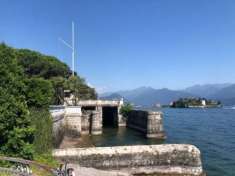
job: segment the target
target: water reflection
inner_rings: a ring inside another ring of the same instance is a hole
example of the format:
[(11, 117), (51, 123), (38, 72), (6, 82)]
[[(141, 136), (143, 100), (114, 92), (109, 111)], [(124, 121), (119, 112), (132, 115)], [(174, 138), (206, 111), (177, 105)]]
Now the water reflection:
[(163, 140), (151, 139), (147, 139), (144, 134), (141, 133), (137, 131), (124, 127), (120, 127), (118, 128), (103, 128), (103, 134), (101, 135), (95, 136), (91, 136), (90, 138), (94, 146), (100, 147), (107, 146), (111, 146), (130, 145), (143, 145), (158, 144), (162, 144), (163, 142)]

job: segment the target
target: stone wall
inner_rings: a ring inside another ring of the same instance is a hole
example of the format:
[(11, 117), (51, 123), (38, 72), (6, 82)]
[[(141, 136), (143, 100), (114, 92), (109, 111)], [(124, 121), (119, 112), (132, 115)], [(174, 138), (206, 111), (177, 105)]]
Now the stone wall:
[(146, 137), (151, 138), (155, 138), (164, 139), (165, 137), (163, 126), (163, 119), (162, 121), (163, 116), (161, 112), (146, 111), (138, 110), (133, 110), (129, 113), (127, 121), (127, 127), (140, 131), (146, 134)]
[(70, 107), (66, 107), (65, 112), (64, 124), (65, 126), (67, 135), (71, 135), (75, 137), (77, 136), (78, 138), (81, 134), (82, 128), (81, 118), (82, 116), (81, 107), (75, 106), (68, 106)]
[(84, 134), (88, 134), (97, 135), (102, 134), (102, 107), (97, 107), (96, 110), (82, 112), (80, 106), (68, 106), (61, 109), (62, 110), (51, 111), (51, 114), (53, 118), (53, 135), (54, 147), (58, 147), (65, 136), (76, 137), (80, 137), (80, 135)]
[(178, 175), (182, 176), (189, 175), (199, 176), (203, 174), (200, 152), (196, 147), (191, 145), (175, 144), (167, 144), (163, 145), (149, 145), (129, 146), (107, 147), (80, 148), (64, 149), (53, 150), (53, 156), (63, 161), (67, 161), (71, 163), (78, 164), (83, 167), (90, 167), (103, 170), (120, 170), (128, 172), (132, 174), (137, 174), (141, 173), (150, 174), (155, 174)]
[(92, 116), (92, 112), (88, 111), (83, 113), (82, 112), (81, 123), (82, 123), (81, 126), (82, 130), (81, 133), (84, 134), (89, 134), (91, 129), (90, 126)]
[[(124, 103), (121, 101), (102, 101), (98, 100), (96, 101), (83, 101), (79, 102), (81, 106), (67, 106), (59, 107), (62, 109), (58, 109), (51, 111), (53, 117), (55, 122), (53, 131), (54, 131), (55, 136), (58, 136), (58, 138), (61, 138), (61, 132), (65, 132), (70, 135), (76, 136), (80, 136), (82, 134), (90, 134), (97, 135), (102, 134), (103, 122), (102, 124), (104, 114), (101, 112), (106, 108), (118, 108), (113, 112), (115, 113), (114, 117), (115, 117), (114, 121), (117, 123), (116, 126), (126, 126), (126, 119), (124, 119), (120, 112), (121, 107)], [(127, 127), (135, 129), (140, 131), (146, 134), (146, 137), (151, 138), (157, 138), (161, 139), (165, 137), (164, 135), (162, 117), (162, 113), (158, 112), (146, 111), (136, 110), (131, 111), (127, 120)], [(82, 110), (82, 105), (88, 108), (87, 110)], [(93, 110), (89, 109), (96, 105)]]
[(92, 113), (91, 124), (90, 122), (91, 128), (91, 134), (93, 135), (97, 135), (102, 134), (102, 121), (101, 112), (99, 111), (93, 111)]

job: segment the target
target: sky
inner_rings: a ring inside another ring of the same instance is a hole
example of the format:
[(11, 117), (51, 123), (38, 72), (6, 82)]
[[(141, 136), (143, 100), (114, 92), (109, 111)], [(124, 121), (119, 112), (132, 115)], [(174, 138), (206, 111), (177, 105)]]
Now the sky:
[(81, 76), (85, 78), (88, 84), (95, 87), (98, 92), (102, 92), (131, 89), (143, 86), (150, 86), (154, 88), (160, 88), (181, 89), (196, 84), (219, 83), (235, 83), (235, 0), (230, 0), (0, 0), (0, 41), (16, 48), (28, 48), (48, 55), (52, 55), (71, 66), (71, 50), (62, 44), (58, 39), (60, 37), (69, 42), (71, 41), (71, 22), (75, 21), (75, 35), (76, 57), (75, 69)]

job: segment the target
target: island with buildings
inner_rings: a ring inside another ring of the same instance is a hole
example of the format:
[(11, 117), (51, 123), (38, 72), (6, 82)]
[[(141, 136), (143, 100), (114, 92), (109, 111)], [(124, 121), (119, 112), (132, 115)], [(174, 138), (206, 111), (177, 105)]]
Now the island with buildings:
[(211, 100), (204, 98), (181, 98), (177, 100), (170, 103), (170, 107), (175, 108), (214, 108), (221, 107), (222, 105), (220, 101), (216, 100)]

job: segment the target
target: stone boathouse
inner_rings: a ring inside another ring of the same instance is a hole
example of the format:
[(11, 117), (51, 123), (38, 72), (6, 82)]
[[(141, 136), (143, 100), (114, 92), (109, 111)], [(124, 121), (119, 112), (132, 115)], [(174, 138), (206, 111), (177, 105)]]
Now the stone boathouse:
[(139, 131), (145, 133), (147, 138), (164, 138), (163, 126), (162, 121), (162, 112), (143, 111), (137, 110), (132, 111), (127, 119), (123, 117), (120, 111), (124, 103), (123, 100), (117, 100), (113, 101), (109, 100), (82, 100), (77, 102), (75, 106), (68, 104), (61, 106), (51, 106), (51, 113), (54, 120), (54, 135), (59, 134), (59, 132), (62, 128), (66, 128), (71, 133), (74, 135), (79, 136), (83, 134), (88, 134), (97, 135), (102, 134), (102, 128), (107, 126), (112, 127), (116, 127), (125, 126)]
[[(103, 175), (112, 176), (116, 175), (125, 176), (151, 175), (168, 176), (205, 176), (202, 166), (200, 152), (198, 148), (192, 145), (176, 144), (164, 144), (162, 145), (145, 145), (105, 147), (66, 148), (54, 149), (53, 152), (53, 156), (64, 162), (69, 162), (79, 175), (86, 176), (90, 175), (99, 176)], [(57, 143), (60, 143), (63, 137), (64, 133), (72, 135), (79, 138), (79, 136), (85, 134), (98, 135), (102, 134), (103, 127), (108, 126), (116, 127), (123, 126), (134, 129), (146, 134), (146, 138), (154, 138), (161, 139), (165, 137), (163, 129), (163, 116), (161, 112), (144, 111), (140, 110), (134, 110), (130, 112), (127, 119), (122, 116), (121, 112), (121, 108), (123, 105), (123, 100), (116, 101), (102, 100), (83, 100), (77, 102), (75, 107), (71, 104), (66, 104), (62, 106), (51, 106), (51, 111), (54, 121), (53, 126), (54, 136), (56, 136)]]

